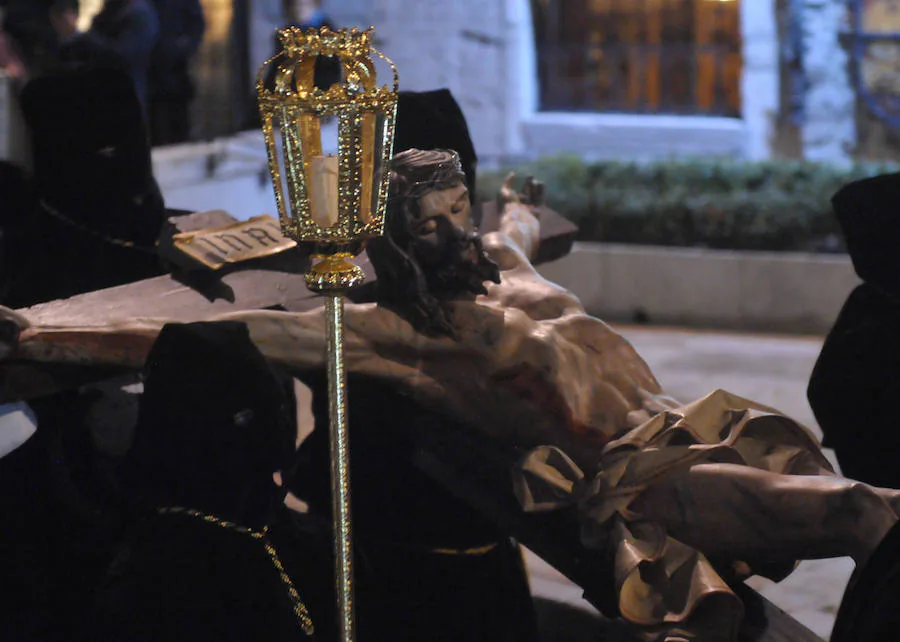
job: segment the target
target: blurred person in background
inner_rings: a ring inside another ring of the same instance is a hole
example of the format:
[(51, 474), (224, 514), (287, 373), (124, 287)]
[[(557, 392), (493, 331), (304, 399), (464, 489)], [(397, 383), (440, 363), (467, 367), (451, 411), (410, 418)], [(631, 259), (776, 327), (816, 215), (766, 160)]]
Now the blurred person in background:
[[(335, 30), (335, 26), (321, 8), (321, 0), (284, 0), (283, 7), (285, 16), (288, 21), (284, 28), (294, 27), (304, 29), (314, 28), (318, 29), (324, 27)], [(315, 86), (326, 91), (331, 85), (340, 82), (341, 76), (340, 62), (335, 58), (329, 58), (319, 57), (316, 61), (314, 80)], [(276, 34), (275, 43), (275, 52), (280, 51), (281, 45)], [(272, 66), (271, 73), (277, 68)]]
[(0, 3), (0, 70), (16, 81), (21, 82), (26, 78), (26, 70), (25, 63), (18, 46), (14, 39), (6, 32), (4, 22), (7, 2)]
[[(27, 206), (29, 187), (27, 176), (30, 152), (19, 103), (19, 92), (28, 78), (27, 67), (18, 42), (5, 30), (5, 16), (9, 4), (8, 0), (0, 0), (0, 101), (5, 105), (0, 110), (0, 196), (0, 265), (4, 265), (9, 251), (8, 229), (20, 211)], [(0, 279), (0, 298), (4, 297), (8, 288), (9, 279), (4, 274)]]
[(153, 0), (159, 19), (159, 35), (152, 55), (149, 79), (149, 113), (153, 145), (164, 145), (184, 142), (190, 139), (190, 104), (194, 96), (195, 90), (190, 71), (190, 60), (197, 52), (202, 42), (206, 24), (200, 0)]
[(21, 58), (27, 78), (33, 78), (48, 72), (58, 64), (59, 58), (60, 37), (55, 28), (50, 15), (61, 12), (72, 12), (77, 16), (78, 6), (77, 0), (5, 0), (5, 9), (1, 27), (14, 44), (17, 53)]
[(334, 28), (330, 20), (321, 8), (321, 0), (286, 0), (285, 5), (285, 11), (293, 25), (304, 29), (309, 28), (319, 28), (326, 26), (332, 29)]
[(154, 245), (165, 216), (164, 201), (153, 176), (146, 113), (146, 77), (158, 29), (156, 11), (149, 0), (107, 0), (87, 32), (78, 31), (78, 0), (55, 0), (30, 13), (22, 9), (24, 0), (8, 0), (19, 12), (14, 23), (21, 34), (42, 33), (41, 20), (48, 24), (58, 46), (42, 49), (56, 52), (28, 70), (28, 79), (19, 96), (24, 125), (31, 177), (20, 167), (0, 166), (0, 226), (4, 236), (0, 257), (0, 301), (18, 308), (161, 274)]
[(130, 77), (145, 114), (148, 103), (148, 77), (153, 49), (156, 45), (160, 30), (156, 9), (150, 0), (106, 0), (101, 10), (94, 19), (89, 30), (83, 33), (78, 31), (77, 22), (78, 15), (77, 6), (53, 6), (50, 17), (54, 28), (61, 40), (60, 58), (65, 64), (84, 65), (122, 70)]

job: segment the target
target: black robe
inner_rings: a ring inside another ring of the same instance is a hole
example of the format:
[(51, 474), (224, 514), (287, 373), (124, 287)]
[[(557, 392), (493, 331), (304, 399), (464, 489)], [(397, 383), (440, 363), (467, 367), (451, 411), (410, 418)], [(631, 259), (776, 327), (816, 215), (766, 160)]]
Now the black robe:
[[(408, 641), (536, 642), (538, 625), (519, 547), (498, 525), (420, 470), (416, 463), (420, 454), (415, 434), (421, 430), (444, 436), (469, 429), (397, 392), (392, 386), (370, 378), (350, 375), (348, 383), (352, 507), (358, 578), (356, 597), (360, 639)], [(323, 376), (307, 378), (314, 392), (315, 430), (301, 448), (301, 464), (292, 489), (325, 519), (330, 519), (327, 385)]]
[[(283, 564), (306, 605), (319, 577), (305, 569), (302, 562), (317, 557), (304, 552), (302, 541), (291, 542), (291, 530), (282, 528), (285, 490), (272, 480), (275, 470), (288, 476), (296, 453), (292, 380), (283, 381), (274, 375), (242, 323), (166, 324), (149, 355), (134, 441), (121, 471), (122, 486), (129, 492), (135, 518), (97, 599), (95, 641), (164, 640), (173, 641), (216, 640), (284, 642), (313, 638), (295, 615), (286, 585), (261, 540), (241, 528), (259, 532), (278, 523), (278, 546), (285, 550)], [(235, 524), (228, 528), (184, 512), (183, 508)]]

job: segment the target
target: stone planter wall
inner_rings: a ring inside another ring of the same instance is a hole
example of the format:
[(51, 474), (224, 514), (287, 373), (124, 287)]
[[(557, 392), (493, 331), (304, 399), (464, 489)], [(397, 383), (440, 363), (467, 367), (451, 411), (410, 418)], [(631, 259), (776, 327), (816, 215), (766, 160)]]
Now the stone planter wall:
[(849, 293), (859, 282), (848, 257), (797, 253), (776, 253), (577, 243), (569, 256), (539, 268), (545, 277), (570, 289), (580, 298), (589, 312), (607, 320), (622, 322), (646, 321), (656, 324), (757, 331), (822, 334), (830, 329)]

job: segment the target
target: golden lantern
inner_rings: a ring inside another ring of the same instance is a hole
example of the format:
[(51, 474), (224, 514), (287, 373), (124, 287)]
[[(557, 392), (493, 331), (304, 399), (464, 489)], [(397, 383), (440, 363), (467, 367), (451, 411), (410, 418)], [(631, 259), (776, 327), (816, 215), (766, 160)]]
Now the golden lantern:
[[(276, 201), (284, 234), (300, 243), (315, 243), (329, 264), (334, 266), (336, 257), (358, 253), (360, 244), (369, 238), (382, 235), (397, 101), (398, 78), (395, 66), (371, 46), (372, 31), (289, 28), (279, 32), (284, 51), (260, 70), (257, 86), (262, 123), (265, 135)], [(314, 86), (315, 65), (321, 56), (338, 59), (343, 79), (324, 91)], [(393, 87), (377, 87), (373, 53), (387, 61), (393, 72)], [(323, 126), (337, 120), (338, 132), (337, 154), (327, 154), (323, 140)], [(266, 71), (278, 60), (272, 88), (266, 86)]]
[[(345, 291), (364, 281), (363, 271), (350, 260), (362, 250), (369, 239), (383, 234), (398, 92), (397, 68), (371, 45), (372, 30), (288, 29), (279, 32), (284, 51), (261, 67), (257, 85), (258, 99), (282, 233), (301, 244), (314, 247), (313, 264), (305, 279), (310, 288), (326, 295), (333, 517), (335, 524), (336, 581), (342, 641), (354, 640), (353, 563), (349, 483), (349, 446), (346, 423), (346, 399), (343, 357), (343, 308)], [(325, 90), (314, 86), (316, 63), (321, 58), (335, 59), (341, 67), (341, 80)], [(393, 87), (377, 86), (373, 54), (388, 62), (393, 73)], [(335, 150), (328, 150), (322, 132), (337, 123), (337, 144)], [(276, 65), (273, 82), (266, 83), (272, 65)]]

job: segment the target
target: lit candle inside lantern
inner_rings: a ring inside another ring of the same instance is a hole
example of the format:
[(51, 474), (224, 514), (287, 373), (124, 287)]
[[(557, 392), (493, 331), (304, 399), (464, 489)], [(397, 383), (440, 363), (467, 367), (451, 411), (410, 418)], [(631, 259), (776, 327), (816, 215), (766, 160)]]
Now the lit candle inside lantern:
[(339, 214), (338, 187), (339, 165), (337, 156), (328, 155), (326, 156), (315, 156), (311, 159), (310, 186), (309, 192), (311, 216), (319, 227), (330, 227), (338, 223)]

